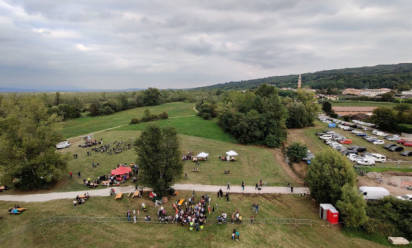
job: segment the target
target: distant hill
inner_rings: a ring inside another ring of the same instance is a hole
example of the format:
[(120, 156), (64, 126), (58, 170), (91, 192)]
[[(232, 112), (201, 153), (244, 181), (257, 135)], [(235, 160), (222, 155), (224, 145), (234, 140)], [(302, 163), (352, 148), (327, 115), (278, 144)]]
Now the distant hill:
[[(412, 86), (412, 63), (400, 63), (402, 64), (384, 65), (379, 65), (367, 67), (363, 67), (351, 68), (328, 70), (302, 74), (302, 87), (308, 86), (314, 89), (319, 89), (336, 88), (340, 89), (347, 88), (395, 88), (400, 85), (407, 84)], [(296, 88), (297, 85), (298, 75), (286, 75), (284, 76), (277, 76), (241, 81), (231, 82), (196, 88), (197, 89), (247, 89), (254, 88), (261, 84), (265, 83), (280, 87), (287, 87)]]

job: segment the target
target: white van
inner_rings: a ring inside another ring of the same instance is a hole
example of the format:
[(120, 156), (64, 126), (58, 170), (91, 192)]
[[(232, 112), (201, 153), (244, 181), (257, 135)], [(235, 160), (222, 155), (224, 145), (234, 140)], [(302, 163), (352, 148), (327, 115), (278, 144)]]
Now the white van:
[(361, 186), (360, 188), (359, 186), (359, 191), (363, 196), (365, 200), (378, 200), (390, 195), (389, 191), (386, 189), (382, 187), (377, 187)]

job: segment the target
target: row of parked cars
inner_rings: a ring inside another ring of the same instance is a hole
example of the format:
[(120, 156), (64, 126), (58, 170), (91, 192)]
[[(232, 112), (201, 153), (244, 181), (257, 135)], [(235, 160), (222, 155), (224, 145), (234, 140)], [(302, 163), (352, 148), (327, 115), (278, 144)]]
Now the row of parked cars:
[(352, 140), (348, 139), (344, 136), (334, 131), (326, 131), (318, 133), (317, 132), (317, 136), (332, 148), (340, 152), (344, 155), (348, 157), (348, 159), (357, 164), (362, 165), (375, 165), (376, 162), (386, 162), (386, 156), (378, 153), (368, 153), (367, 148), (359, 146), (351, 145), (353, 146), (345, 146), (352, 144)]
[[(404, 151), (404, 147), (412, 147), (412, 142), (401, 139), (400, 135), (393, 134), (389, 134), (376, 129), (372, 129), (372, 135), (369, 135), (365, 132), (371, 129), (372, 124), (363, 122), (357, 123), (345, 122), (345, 121), (321, 115), (319, 118), (322, 122), (330, 124), (331, 123), (338, 124), (337, 127), (341, 129), (347, 131), (351, 131), (355, 135), (361, 137), (367, 141), (375, 145), (384, 145), (384, 148), (392, 152), (401, 152), (401, 156), (412, 156), (412, 151)], [(385, 140), (390, 141), (397, 142), (397, 144), (392, 143), (390, 144), (385, 144)], [(362, 126), (361, 124), (366, 124)], [(366, 127), (365, 125), (368, 124)]]

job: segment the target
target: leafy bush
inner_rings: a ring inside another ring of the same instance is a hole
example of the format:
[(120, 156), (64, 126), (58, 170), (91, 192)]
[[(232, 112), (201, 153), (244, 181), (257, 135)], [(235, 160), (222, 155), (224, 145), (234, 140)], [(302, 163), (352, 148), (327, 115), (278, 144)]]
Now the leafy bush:
[(301, 143), (294, 143), (288, 147), (287, 150), (287, 155), (290, 161), (293, 162), (300, 162), (307, 154), (307, 147), (304, 145), (299, 144)]
[(137, 118), (133, 118), (132, 120), (131, 118), (130, 124), (137, 124), (141, 121)]
[(168, 119), (168, 113), (167, 112), (163, 112), (157, 116), (161, 119)]
[(131, 119), (130, 124), (137, 124), (141, 122), (148, 122), (157, 120), (162, 119), (168, 119), (168, 114), (165, 112), (160, 113), (159, 115), (155, 115), (151, 114), (149, 109), (146, 109), (142, 118), (141, 119), (135, 118)]
[(217, 115), (217, 107), (215, 103), (209, 102), (203, 100), (198, 104), (196, 106), (197, 111), (198, 109), (198, 116), (202, 117), (204, 119), (208, 120), (216, 117)]
[[(366, 231), (371, 232), (376, 232), (385, 235), (397, 235), (404, 236), (408, 239), (412, 239), (412, 202), (408, 201), (404, 201), (391, 197), (387, 197), (383, 199), (375, 201), (368, 201), (367, 208), (366, 207), (367, 215), (376, 223), (368, 224), (363, 226)], [(381, 226), (378, 224), (384, 224), (385, 224)]]

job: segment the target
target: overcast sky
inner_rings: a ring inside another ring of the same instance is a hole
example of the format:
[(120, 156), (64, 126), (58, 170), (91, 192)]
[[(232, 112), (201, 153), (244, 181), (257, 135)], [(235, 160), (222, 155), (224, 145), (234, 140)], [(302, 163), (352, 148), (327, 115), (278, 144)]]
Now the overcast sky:
[(218, 0), (214, 1), (178, 0), (112, 0), (63, 1), (53, 0), (14, 1), (0, 0), (0, 87), (42, 89), (51, 87), (60, 89), (75, 88), (112, 89), (157, 87), (162, 88), (186, 88), (230, 81), (278, 75), (303, 73), (326, 69), (406, 62), (412, 62), (412, 2), (408, 0), (378, 0), (372, 1), (352, 0), (323, 1), (309, 0)]

